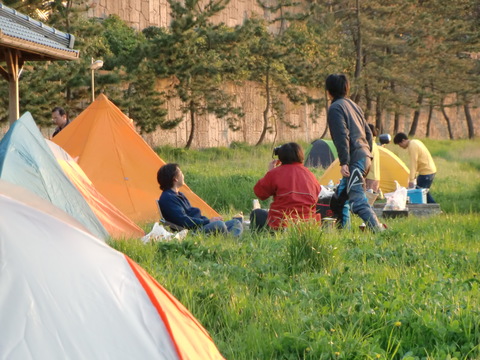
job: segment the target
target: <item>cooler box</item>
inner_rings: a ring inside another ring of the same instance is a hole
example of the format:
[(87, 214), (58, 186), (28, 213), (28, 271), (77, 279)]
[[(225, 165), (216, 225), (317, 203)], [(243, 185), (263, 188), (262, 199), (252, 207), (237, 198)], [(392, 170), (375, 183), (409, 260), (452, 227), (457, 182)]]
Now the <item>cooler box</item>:
[(426, 199), (426, 195), (428, 191), (428, 189), (408, 189), (407, 192), (407, 196), (409, 200), (410, 203), (415, 204), (425, 204), (427, 203)]

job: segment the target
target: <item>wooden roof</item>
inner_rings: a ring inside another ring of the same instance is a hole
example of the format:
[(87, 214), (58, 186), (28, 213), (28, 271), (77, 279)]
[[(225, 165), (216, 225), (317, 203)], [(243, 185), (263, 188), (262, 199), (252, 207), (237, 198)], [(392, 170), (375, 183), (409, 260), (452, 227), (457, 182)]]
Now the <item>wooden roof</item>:
[(10, 49), (14, 49), (21, 52), (21, 57), (23, 61), (71, 60), (79, 58), (79, 51), (73, 49), (75, 39), (73, 35), (59, 31), (40, 22), (26, 15), (20, 13), (0, 3), (0, 61), (6, 61), (6, 52), (1, 50)]

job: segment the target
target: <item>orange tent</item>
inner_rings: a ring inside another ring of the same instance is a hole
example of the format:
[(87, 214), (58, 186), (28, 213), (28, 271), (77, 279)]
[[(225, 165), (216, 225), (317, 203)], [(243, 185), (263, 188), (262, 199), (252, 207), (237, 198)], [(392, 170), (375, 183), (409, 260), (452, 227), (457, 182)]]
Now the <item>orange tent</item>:
[[(389, 150), (379, 145), (380, 161), (380, 187), (384, 194), (395, 191), (396, 187), (395, 181), (397, 181), (401, 186), (408, 187), (409, 170), (402, 160)], [(337, 158), (325, 171), (319, 181), (320, 185), (326, 185), (331, 180), (337, 184), (342, 177), (340, 170), (339, 160)]]
[[(66, 151), (74, 158), (78, 158), (78, 164), (95, 186), (106, 198), (131, 219), (137, 222), (149, 222), (157, 220), (159, 216), (158, 208), (156, 202), (161, 192), (156, 179), (156, 174), (159, 168), (165, 163), (150, 147), (135, 130), (130, 119), (119, 110), (105, 95), (102, 94), (73, 121), (56, 136), (52, 140)], [(219, 216), (217, 212), (213, 209), (185, 185), (180, 189), (186, 196), (194, 207), (200, 208), (203, 214), (208, 217)]]
[(62, 148), (51, 141), (47, 140), (47, 142), (61, 168), (85, 199), (97, 217), (108, 232), (111, 237), (116, 239), (125, 238), (140, 238), (145, 235), (144, 231), (139, 227), (119, 210), (100, 193), (96, 189), (90, 180), (72, 157), (65, 152)]

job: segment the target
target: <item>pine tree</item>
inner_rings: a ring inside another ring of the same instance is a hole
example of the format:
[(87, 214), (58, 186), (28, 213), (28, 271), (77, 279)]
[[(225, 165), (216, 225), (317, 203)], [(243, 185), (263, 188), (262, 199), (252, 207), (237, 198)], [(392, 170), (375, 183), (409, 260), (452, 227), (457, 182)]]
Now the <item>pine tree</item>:
[[(262, 131), (256, 145), (262, 144), (268, 131), (275, 131), (279, 121), (291, 127), (297, 126), (287, 121), (285, 114), (284, 98), (294, 104), (305, 103), (311, 99), (297, 86), (301, 84), (301, 76), (305, 77), (305, 73), (293, 73), (294, 58), (298, 59), (288, 46), (291, 42), (288, 37), (276, 36), (268, 31), (266, 22), (256, 19), (251, 19), (246, 21), (239, 30), (240, 36), (240, 45), (237, 50), (239, 58), (243, 59), (242, 67), (245, 69), (247, 78), (259, 84), (262, 89), (261, 93), (265, 100), (265, 105), (262, 116), (263, 120)], [(290, 55), (290, 73), (287, 67), (287, 60)], [(305, 84), (313, 82), (304, 80)]]
[(221, 0), (209, 2), (202, 8), (197, 0), (184, 3), (169, 0), (172, 11), (172, 21), (170, 29), (147, 28), (144, 32), (149, 42), (145, 51), (145, 55), (152, 63), (157, 76), (167, 78), (174, 78), (173, 88), (167, 92), (167, 97), (180, 99), (182, 103), (179, 109), (183, 116), (164, 122), (160, 126), (164, 128), (174, 127), (187, 118), (190, 124), (190, 132), (185, 148), (191, 148), (196, 130), (197, 117), (207, 114), (213, 114), (218, 117), (226, 120), (232, 129), (236, 129), (236, 123), (243, 114), (240, 108), (234, 105), (234, 96), (227, 93), (221, 88), (225, 77), (225, 67), (228, 67), (228, 58), (224, 50), (228, 43), (236, 40), (231, 35), (229, 30), (222, 26), (215, 26), (207, 20), (223, 8), (227, 2)]

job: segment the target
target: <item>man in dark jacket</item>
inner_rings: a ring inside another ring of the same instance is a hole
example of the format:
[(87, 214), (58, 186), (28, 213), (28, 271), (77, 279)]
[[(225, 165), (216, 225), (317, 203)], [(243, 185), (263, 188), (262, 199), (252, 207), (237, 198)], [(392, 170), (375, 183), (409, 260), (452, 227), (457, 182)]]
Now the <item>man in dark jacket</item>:
[[(337, 189), (339, 198), (347, 199), (352, 212), (361, 217), (368, 227), (374, 231), (383, 230), (383, 225), (379, 223), (377, 216), (369, 204), (365, 194), (365, 177), (369, 170), (371, 163), (372, 134), (364, 117), (362, 110), (351, 100), (347, 98), (350, 86), (347, 77), (342, 74), (332, 74), (327, 77), (325, 85), (331, 104), (328, 110), (327, 120), (331, 136), (337, 150), (341, 168), (342, 179)], [(341, 226), (346, 226), (349, 221), (348, 207), (343, 208)]]
[(70, 122), (67, 115), (66, 111), (61, 107), (55, 107), (52, 111), (52, 119), (56, 126), (57, 126), (53, 133), (52, 137), (56, 136), (59, 132), (65, 128)]

